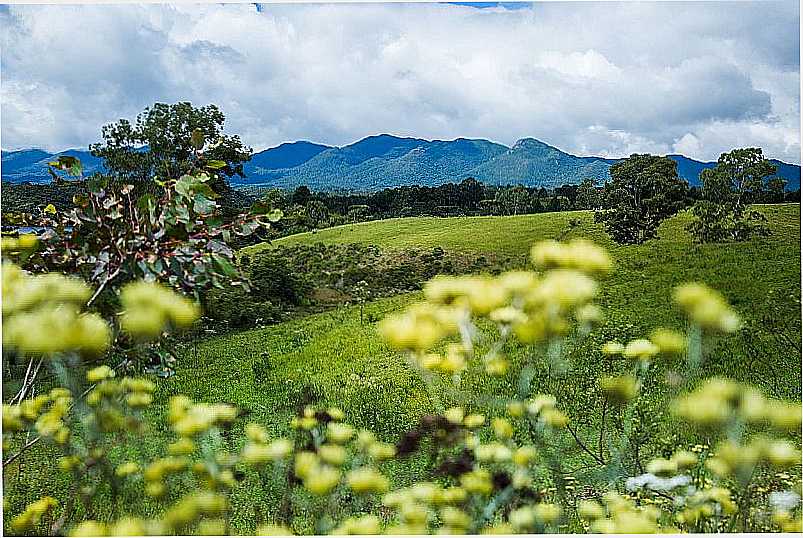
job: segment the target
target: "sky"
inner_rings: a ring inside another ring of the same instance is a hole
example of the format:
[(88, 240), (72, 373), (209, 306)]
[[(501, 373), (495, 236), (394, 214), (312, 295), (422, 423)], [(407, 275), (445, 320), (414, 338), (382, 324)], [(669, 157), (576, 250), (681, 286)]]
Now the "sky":
[(1, 139), (3, 149), (38, 147), (52, 151), (85, 146), (99, 139), (101, 126), (123, 117), (131, 118), (154, 102), (216, 103), (226, 115), (226, 132), (238, 134), (257, 151), (296, 139), (341, 146), (373, 134), (383, 133), (432, 139), (484, 138), (509, 145), (531, 136), (574, 154), (620, 157), (636, 152), (681, 153), (703, 161), (736, 147), (760, 146), (768, 156), (800, 164), (800, 18), (797, 0), (729, 2), (554, 2), (523, 4), (496, 3), (336, 4), (236, 4), (14, 5), (0, 7)]

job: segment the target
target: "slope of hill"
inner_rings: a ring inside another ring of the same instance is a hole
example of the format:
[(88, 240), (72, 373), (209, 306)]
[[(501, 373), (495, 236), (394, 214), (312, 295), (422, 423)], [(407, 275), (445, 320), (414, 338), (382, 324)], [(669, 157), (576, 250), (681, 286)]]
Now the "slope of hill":
[[(290, 188), (305, 184), (314, 190), (340, 190), (371, 191), (391, 187), (414, 185), (435, 186), (472, 177), (491, 185), (523, 184), (527, 186), (548, 187), (579, 183), (588, 177), (599, 183), (609, 180), (609, 168), (617, 159), (575, 156), (533, 138), (521, 139), (511, 147), (485, 140), (460, 138), (449, 141), (405, 138), (382, 134), (364, 138), (352, 144), (341, 147), (332, 147), (305, 141), (287, 143), (256, 153), (244, 167), (246, 178), (232, 178), (234, 185), (254, 185)], [(2, 152), (3, 180), (13, 182), (49, 182), (46, 163), (57, 156), (37, 149)], [(699, 173), (704, 169), (713, 167), (717, 163), (697, 161), (681, 155), (669, 155), (678, 165), (678, 174), (692, 185), (699, 185)], [(800, 166), (773, 160), (778, 168), (778, 175), (787, 181), (787, 191), (800, 189)], [(73, 154), (81, 158), (88, 174), (101, 169), (101, 163), (87, 152), (71, 150), (60, 154)]]

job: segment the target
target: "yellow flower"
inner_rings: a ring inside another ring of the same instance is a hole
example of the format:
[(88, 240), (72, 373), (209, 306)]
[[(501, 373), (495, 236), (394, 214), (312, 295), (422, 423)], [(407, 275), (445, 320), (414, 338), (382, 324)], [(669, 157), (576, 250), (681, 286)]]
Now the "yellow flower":
[(604, 377), (599, 380), (599, 384), (602, 391), (609, 399), (615, 403), (624, 403), (633, 399), (638, 394), (639, 384), (636, 378), (630, 374), (616, 377)]
[(371, 492), (382, 493), (388, 490), (389, 483), (386, 477), (371, 467), (363, 467), (349, 472), (347, 476), (347, 482), (351, 489), (357, 493), (366, 493)]
[(105, 524), (101, 522), (90, 520), (82, 522), (71, 530), (70, 536), (81, 537), (94, 537), (107, 536), (108, 530)]
[(620, 355), (624, 352), (625, 348), (620, 342), (608, 342), (602, 346), (602, 353), (609, 356)]
[(508, 439), (512, 437), (513, 433), (513, 428), (509, 421), (503, 418), (499, 417), (492, 420), (492, 428), (497, 438), (502, 439)]
[(339, 445), (329, 444), (324, 444), (319, 447), (318, 454), (321, 460), (335, 466), (340, 466), (345, 462), (347, 455), (346, 449)]
[(559, 505), (546, 503), (538, 503), (534, 509), (536, 519), (545, 524), (553, 523), (560, 518), (562, 511)]
[(546, 409), (541, 414), (541, 420), (546, 424), (554, 428), (563, 428), (568, 424), (569, 420), (568, 416), (562, 412), (556, 409)]
[(111, 378), (115, 376), (115, 372), (109, 366), (103, 365), (92, 369), (87, 372), (86, 376), (88, 382), (92, 383), (96, 383), (105, 379)]
[(705, 329), (718, 332), (729, 333), (737, 331), (741, 324), (739, 318), (721, 294), (700, 283), (688, 283), (674, 289), (674, 301), (685, 310), (690, 319)]
[(578, 514), (583, 520), (592, 521), (606, 517), (605, 516), (605, 510), (600, 504), (594, 501), (581, 500), (578, 505)]
[(669, 355), (677, 355), (683, 353), (686, 349), (686, 338), (680, 333), (670, 329), (661, 328), (653, 330), (650, 336), (650, 340), (656, 345), (660, 352)]
[(340, 444), (345, 443), (354, 435), (354, 428), (347, 424), (331, 422), (327, 424), (327, 439)]
[(332, 467), (326, 465), (322, 465), (317, 467), (314, 471), (306, 476), (303, 480), (304, 487), (313, 494), (319, 495), (323, 495), (329, 492), (336, 486), (340, 479), (340, 471)]
[(623, 352), (623, 356), (630, 359), (635, 359), (643, 361), (647, 361), (654, 357), (660, 351), (658, 347), (647, 339), (638, 339), (632, 341), (627, 344)]

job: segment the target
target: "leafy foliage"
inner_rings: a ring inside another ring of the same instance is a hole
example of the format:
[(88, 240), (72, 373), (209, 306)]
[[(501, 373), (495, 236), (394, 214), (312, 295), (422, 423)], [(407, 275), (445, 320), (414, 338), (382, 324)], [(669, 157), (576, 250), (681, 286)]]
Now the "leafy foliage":
[(710, 242), (726, 240), (744, 241), (755, 235), (767, 235), (769, 231), (765, 224), (766, 220), (759, 212), (750, 209), (749, 205), (755, 201), (765, 198), (778, 198), (778, 191), (783, 191), (783, 181), (772, 177), (777, 172), (777, 167), (764, 158), (761, 148), (746, 148), (734, 150), (721, 155), (715, 168), (701, 171), (700, 177), (703, 183), (702, 193), (703, 199), (694, 206), (693, 212), (697, 219), (689, 225), (689, 230), (699, 242)]
[(656, 237), (659, 224), (685, 207), (687, 195), (687, 185), (677, 176), (677, 163), (666, 157), (635, 154), (611, 167), (611, 182), (606, 185), (607, 205), (612, 208), (596, 213), (597, 220), (604, 223), (609, 234), (619, 243), (640, 243)]

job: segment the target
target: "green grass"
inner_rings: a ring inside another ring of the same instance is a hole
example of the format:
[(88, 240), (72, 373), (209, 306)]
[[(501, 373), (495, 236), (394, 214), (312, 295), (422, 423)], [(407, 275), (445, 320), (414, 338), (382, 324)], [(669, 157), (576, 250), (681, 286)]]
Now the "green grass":
[[(799, 351), (785, 341), (800, 342), (800, 205), (763, 206), (773, 235), (741, 243), (694, 245), (684, 228), (690, 217), (684, 213), (664, 223), (658, 239), (639, 246), (613, 245), (590, 212), (556, 213), (514, 217), (395, 219), (340, 227), (283, 238), (273, 244), (362, 242), (390, 249), (439, 246), (447, 250), (508, 257), (512, 265), (524, 266), (532, 242), (561, 236), (589, 238), (611, 250), (617, 271), (603, 283), (600, 301), (609, 320), (572, 354), (572, 377), (546, 375), (545, 360), (535, 357), (539, 371), (533, 390), (555, 393), (584, 436), (594, 436), (599, 400), (595, 382), (602, 373), (620, 368), (603, 360), (597, 347), (608, 338), (644, 336), (651, 328), (662, 325), (683, 328), (685, 323), (670, 301), (672, 287), (684, 281), (702, 281), (722, 291), (745, 319), (747, 329), (713, 344), (704, 374), (718, 374), (760, 385), (770, 396), (800, 400), (801, 368)], [(340, 406), (354, 425), (375, 429), (385, 441), (394, 441), (433, 408), (432, 394), (400, 355), (388, 349), (377, 337), (375, 321), (419, 298), (421, 294), (407, 294), (366, 304), (366, 323), (361, 325), (358, 307), (350, 307), (302, 318), (271, 327), (212, 337), (181, 349), (176, 376), (159, 381), (154, 415), (162, 414), (169, 395), (184, 393), (199, 401), (233, 403), (251, 412), (233, 428), (238, 433), (246, 421), (262, 422), (274, 436), (287, 434), (289, 418), (303, 402)], [(673, 449), (688, 442), (687, 432), (678, 431), (663, 420), (666, 413), (665, 374), (682, 366), (672, 361), (653, 370), (643, 392), (644, 404), (655, 422), (652, 441), (656, 450)], [(256, 505), (263, 501), (252, 475), (234, 498), (233, 528), (241, 533), (253, 530)], [(31, 480), (33, 469), (26, 464), (26, 483), (7, 499), (15, 506), (63, 487), (57, 473), (43, 473), (39, 480)], [(386, 470), (396, 485), (424, 478), (425, 459), (417, 458), (403, 464), (391, 463)], [(468, 374), (463, 383), (472, 390), (501, 395), (513, 392), (513, 378), (488, 381), (483, 375)], [(172, 439), (166, 431), (153, 431), (143, 444), (149, 453)], [(566, 465), (583, 464), (578, 448), (566, 445)], [(509, 346), (507, 350), (517, 367), (528, 357), (521, 347)], [(454, 401), (442, 384), (432, 389), (449, 404)], [(243, 442), (239, 434), (228, 441), (233, 450)], [(579, 225), (569, 230), (569, 219), (579, 219)], [(261, 244), (246, 251), (272, 248)]]

